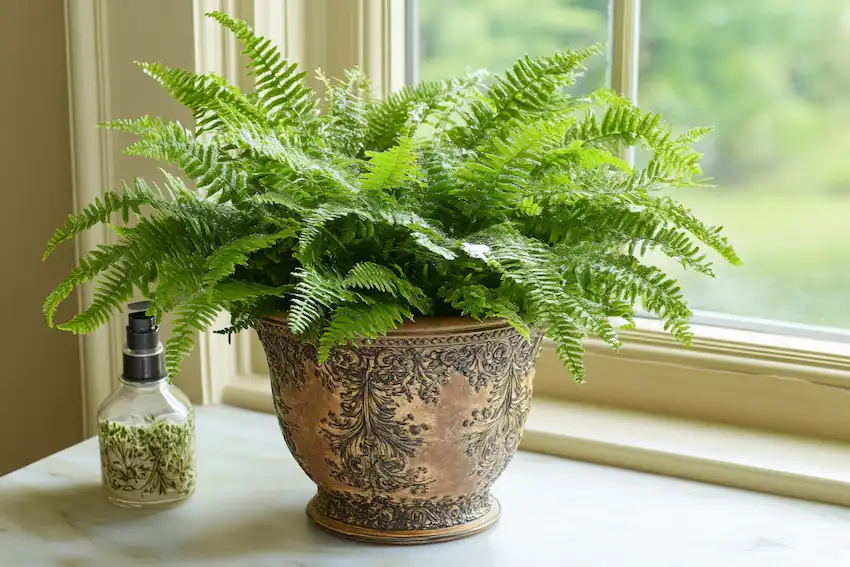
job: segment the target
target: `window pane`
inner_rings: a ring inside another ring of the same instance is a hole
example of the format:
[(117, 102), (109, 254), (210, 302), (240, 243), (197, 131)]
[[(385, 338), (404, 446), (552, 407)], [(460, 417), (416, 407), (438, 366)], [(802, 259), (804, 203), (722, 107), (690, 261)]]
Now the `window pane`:
[(846, 0), (708, 0), (702, 1), (654, 0), (643, 3), (641, 26), (639, 105), (658, 112), (678, 127), (709, 125), (716, 129), (701, 145), (705, 172), (716, 188), (683, 190), (674, 194), (707, 221), (723, 225), (744, 261), (744, 267), (719, 267), (717, 280), (684, 273), (683, 286), (694, 308), (804, 323), (850, 327), (850, 64), (850, 3)]
[[(502, 72), (523, 55), (537, 56), (550, 55), (558, 50), (587, 46), (599, 42), (606, 42), (608, 37), (608, 0), (419, 0), (419, 30), (420, 46), (419, 77), (423, 80), (435, 80), (462, 75), (467, 68), (474, 70), (484, 68), (492, 72)], [(586, 74), (576, 85), (577, 91), (583, 93), (604, 85), (605, 79), (605, 62), (603, 56), (597, 56), (595, 61), (590, 62)]]

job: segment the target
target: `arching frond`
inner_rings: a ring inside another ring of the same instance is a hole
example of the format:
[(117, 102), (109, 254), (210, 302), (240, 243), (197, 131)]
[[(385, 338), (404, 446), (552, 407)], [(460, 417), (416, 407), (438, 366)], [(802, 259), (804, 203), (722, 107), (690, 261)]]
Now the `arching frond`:
[(221, 308), (219, 304), (211, 299), (207, 293), (199, 292), (193, 296), (177, 308), (172, 334), (166, 344), (166, 363), (169, 376), (172, 381), (179, 373), (181, 363), (192, 351), (197, 341), (198, 334), (208, 328), (212, 326)]
[(322, 323), (328, 312), (340, 304), (352, 301), (354, 297), (352, 293), (346, 290), (341, 278), (335, 274), (326, 274), (313, 267), (298, 268), (293, 275), (299, 280), (292, 295), (291, 304), (288, 314), (287, 323), (292, 332), (298, 334), (302, 333), (314, 325)]
[(199, 189), (206, 190), (207, 195), (212, 196), (220, 194), (220, 200), (235, 202), (243, 200), (247, 192), (247, 174), (224, 152), (216, 146), (203, 143), (178, 122), (165, 123), (159, 119), (143, 118), (136, 120), (118, 120), (104, 124), (108, 128), (140, 135), (141, 139), (128, 146), (124, 153), (168, 162), (183, 170), (196, 184)]
[(382, 152), (367, 151), (366, 171), (360, 176), (360, 185), (363, 190), (378, 193), (387, 191), (404, 184), (418, 182), (422, 175), (421, 171), (417, 162), (417, 155), (413, 138), (401, 138), (398, 144)]
[(486, 140), (487, 136), (494, 132), (499, 133), (510, 122), (524, 119), (546, 110), (558, 90), (571, 83), (575, 73), (583, 68), (583, 62), (600, 51), (599, 45), (588, 48), (558, 52), (550, 57), (531, 58), (527, 56), (519, 60), (502, 76), (497, 76), (493, 85), (488, 89), (487, 96), (482, 100), (476, 100), (471, 103), (468, 110), (463, 111), (465, 125), (456, 127), (450, 134), (457, 145), (467, 148), (473, 148)]
[(377, 290), (385, 293), (394, 298), (401, 298), (422, 313), (428, 313), (430, 309), (430, 302), (422, 289), (414, 285), (405, 277), (397, 274), (389, 268), (370, 262), (360, 262), (351, 268), (343, 281), (343, 285), (349, 288), (356, 288)]
[(204, 286), (213, 286), (226, 277), (233, 274), (237, 266), (243, 265), (248, 262), (250, 254), (269, 248), (281, 240), (294, 237), (297, 233), (296, 228), (292, 228), (272, 234), (252, 234), (238, 238), (219, 248), (206, 260), (206, 272), (203, 279)]
[(53, 252), (58, 245), (99, 224), (109, 224), (114, 213), (120, 212), (124, 224), (128, 223), (130, 212), (141, 214), (140, 208), (144, 205), (157, 203), (162, 201), (162, 195), (154, 191), (142, 180), (137, 180), (132, 186), (124, 185), (122, 194), (109, 191), (103, 193), (102, 197), (98, 197), (80, 213), (70, 215), (63, 225), (55, 232), (49, 241), (43, 256), (43, 261)]
[(258, 124), (265, 125), (266, 119), (264, 112), (252, 105), (241, 91), (221, 77), (211, 73), (199, 75), (179, 68), (170, 68), (158, 63), (138, 63), (143, 71), (159, 83), (180, 103), (192, 111), (196, 122), (196, 135), (213, 130), (225, 128), (231, 130), (237, 130), (247, 127), (254, 127)]
[(77, 287), (95, 278), (121, 259), (125, 252), (125, 248), (120, 245), (100, 245), (80, 259), (77, 267), (55, 287), (47, 297), (43, 306), (43, 312), (49, 326), (53, 327), (55, 311), (58, 307), (73, 291)]
[(297, 64), (288, 62), (273, 43), (264, 37), (256, 35), (247, 23), (237, 20), (222, 12), (213, 12), (206, 14), (231, 31), (244, 44), (244, 53), (249, 57), (252, 74), (255, 75), (257, 99), (272, 119), (303, 128), (316, 117), (316, 106), (315, 93), (304, 84), (305, 73), (299, 72)]
[(413, 320), (413, 316), (409, 309), (396, 303), (384, 303), (375, 305), (359, 305), (339, 307), (335, 311), (329, 326), (322, 335), (319, 342), (318, 357), (320, 363), (327, 360), (333, 347), (346, 344), (352, 341), (376, 338), (386, 334), (389, 330), (397, 328), (405, 319)]

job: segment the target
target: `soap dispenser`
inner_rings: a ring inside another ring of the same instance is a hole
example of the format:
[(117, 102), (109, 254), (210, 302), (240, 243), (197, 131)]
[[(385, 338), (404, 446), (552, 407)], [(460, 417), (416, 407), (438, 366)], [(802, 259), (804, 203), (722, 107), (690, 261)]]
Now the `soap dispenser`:
[(98, 429), (103, 487), (109, 500), (116, 505), (135, 508), (165, 506), (183, 501), (195, 491), (195, 435), (194, 410), (186, 395), (171, 383), (166, 371), (164, 351), (155, 317), (146, 313), (147, 301), (129, 305), (131, 310), (126, 328), (126, 343), (123, 353), (123, 371), (118, 389), (103, 402), (98, 413)]

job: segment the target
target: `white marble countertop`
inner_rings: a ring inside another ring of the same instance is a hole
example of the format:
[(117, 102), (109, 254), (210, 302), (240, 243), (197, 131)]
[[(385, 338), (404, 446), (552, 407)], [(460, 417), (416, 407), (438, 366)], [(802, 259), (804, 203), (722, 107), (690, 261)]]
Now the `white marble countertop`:
[(468, 539), (429, 546), (387, 547), (353, 542), (327, 534), (309, 522), (303, 509), (314, 487), (288, 454), (274, 416), (221, 406), (199, 408), (197, 421), (198, 481), (196, 494), (182, 506), (160, 511), (128, 511), (109, 504), (101, 494), (96, 439), (90, 439), (0, 479), (0, 567), (58, 566), (83, 567), (226, 565), (283, 567), (290, 566), (540, 566), (671, 567), (782, 567), (786, 566), (825, 567), (850, 565), (850, 509), (748, 492), (520, 452), (493, 489), (503, 506), (502, 520), (493, 529)]

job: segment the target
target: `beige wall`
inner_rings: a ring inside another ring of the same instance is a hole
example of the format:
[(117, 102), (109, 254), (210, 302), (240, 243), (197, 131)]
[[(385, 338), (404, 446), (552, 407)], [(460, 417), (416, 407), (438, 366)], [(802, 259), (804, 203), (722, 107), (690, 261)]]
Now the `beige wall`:
[[(39, 308), (52, 286), (75, 265), (73, 244), (65, 245), (44, 265), (40, 255), (52, 231), (72, 210), (71, 168), (63, 0), (1, 0), (0, 5), (0, 113), (0, 245), (2, 249), (0, 289), (0, 475), (79, 441), (82, 437), (81, 386), (77, 337), (47, 328)], [(75, 306), (71, 300), (60, 315), (66, 318)]]

